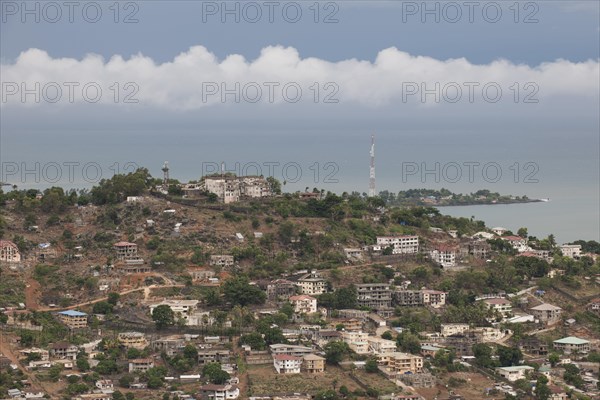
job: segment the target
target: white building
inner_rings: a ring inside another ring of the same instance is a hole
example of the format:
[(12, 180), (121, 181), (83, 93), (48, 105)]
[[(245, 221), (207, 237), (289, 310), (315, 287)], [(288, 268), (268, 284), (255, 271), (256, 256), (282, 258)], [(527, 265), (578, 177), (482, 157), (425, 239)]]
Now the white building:
[(535, 370), (534, 368), (526, 365), (518, 365), (520, 366), (498, 367), (495, 369), (498, 374), (509, 381), (513, 382), (521, 379), (525, 379), (528, 373), (530, 373)]
[(443, 268), (447, 268), (456, 266), (458, 252), (459, 250), (457, 246), (446, 244), (437, 244), (429, 251), (430, 259), (435, 263), (442, 266)]
[(368, 336), (367, 339), (370, 351), (377, 354), (390, 353), (396, 352), (396, 342), (393, 340), (389, 340), (378, 337), (372, 336)]
[(306, 295), (299, 295), (295, 296), (291, 296), (289, 299), (290, 303), (294, 306), (294, 311), (299, 314), (309, 314), (317, 312), (317, 299), (313, 297)]
[(201, 186), (205, 190), (216, 195), (220, 201), (226, 204), (239, 201), (243, 197), (258, 198), (271, 196), (270, 185), (264, 177), (252, 176), (245, 176), (241, 177), (231, 176), (212, 176), (210, 177), (205, 177)]
[(492, 298), (483, 300), (489, 308), (499, 312), (503, 317), (509, 317), (512, 313), (512, 307), (511, 302), (506, 299), (502, 298)]
[(363, 250), (359, 248), (344, 248), (344, 253), (347, 259), (363, 260)]
[(200, 387), (201, 399), (224, 400), (235, 399), (239, 398), (240, 392), (238, 387), (230, 384), (222, 385), (208, 384)]
[(197, 310), (198, 300), (172, 300), (166, 299), (159, 303), (154, 304), (150, 305), (151, 314), (153, 313), (156, 307), (163, 305), (169, 306), (176, 316), (176, 318), (182, 318), (186, 320), (186, 324), (190, 316)]
[(519, 252), (524, 252), (530, 250), (529, 246), (527, 246), (527, 242), (526, 239), (519, 236), (503, 236), (505, 237), (501, 237), (501, 239), (507, 241), (513, 248)]
[(232, 267), (234, 264), (234, 257), (231, 255), (211, 255), (210, 260), (210, 266), (227, 267)]
[(311, 295), (311, 296), (323, 294), (327, 291), (327, 282), (318, 272), (313, 270), (299, 278), (296, 283), (299, 287), (302, 294)]
[(358, 354), (369, 354), (369, 344), (368, 339), (369, 335), (367, 333), (359, 331), (343, 331), (342, 334), (342, 338), (345, 343), (347, 343), (351, 350)]
[(300, 357), (292, 356), (284, 354), (278, 354), (273, 356), (273, 363), (274, 367), (278, 374), (291, 374), (300, 373), (303, 359)]
[(0, 240), (0, 262), (17, 263), (21, 261), (21, 257), (20, 252), (17, 245), (11, 241), (5, 240)]
[(571, 258), (576, 259), (580, 258), (581, 254), (581, 245), (564, 244), (560, 246), (561, 253), (562, 251), (563, 256)]
[(392, 246), (392, 254), (414, 254), (418, 253), (419, 249), (419, 240), (418, 236), (414, 235), (404, 235), (400, 236), (377, 236), (377, 245), (381, 246), (382, 249)]

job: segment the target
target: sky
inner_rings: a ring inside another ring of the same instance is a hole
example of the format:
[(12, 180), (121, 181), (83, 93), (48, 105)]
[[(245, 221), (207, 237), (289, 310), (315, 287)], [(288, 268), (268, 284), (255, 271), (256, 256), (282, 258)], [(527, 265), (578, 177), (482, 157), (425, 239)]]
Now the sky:
[[(511, 194), (564, 198), (575, 193), (592, 201), (589, 210), (598, 221), (600, 150), (600, 3), (596, 1), (303, 1), (139, 1), (53, 2), (0, 0), (0, 157), (1, 179), (25, 187), (45, 187), (60, 183), (80, 187), (137, 166), (146, 166), (158, 177), (163, 162), (169, 159), (173, 176), (193, 180), (224, 161), (226, 168), (243, 172), (257, 163), (265, 175), (277, 163), (277, 175), (291, 191), (316, 186), (335, 191), (367, 191), (370, 135), (376, 134), (378, 188), (396, 191), (413, 187), (447, 188), (467, 193), (484, 187)], [(495, 180), (482, 173), (484, 168), (500, 169), (503, 178)], [(468, 179), (468, 163), (479, 163), (476, 178)], [(293, 172), (299, 167), (302, 177), (296, 181)], [(456, 179), (456, 163), (460, 166), (460, 179)]]

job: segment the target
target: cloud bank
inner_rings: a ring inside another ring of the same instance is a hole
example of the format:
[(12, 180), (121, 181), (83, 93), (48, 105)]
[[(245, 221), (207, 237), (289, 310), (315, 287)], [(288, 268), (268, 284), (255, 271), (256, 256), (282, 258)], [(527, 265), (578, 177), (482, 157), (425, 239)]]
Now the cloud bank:
[(142, 53), (126, 59), (117, 54), (108, 61), (93, 53), (80, 60), (72, 58), (54, 58), (43, 50), (32, 49), (22, 52), (14, 62), (1, 65), (2, 87), (2, 106), (33, 106), (87, 102), (126, 105), (178, 111), (196, 110), (205, 107), (222, 107), (237, 103), (260, 103), (275, 107), (283, 103), (331, 103), (348, 104), (374, 108), (395, 103), (413, 103), (423, 107), (436, 106), (445, 103), (494, 103), (500, 101), (518, 103), (533, 100), (540, 103), (549, 99), (568, 102), (597, 102), (600, 85), (600, 65), (598, 60), (576, 63), (561, 59), (531, 67), (501, 60), (482, 65), (476, 65), (463, 58), (443, 60), (409, 54), (393, 47), (379, 51), (374, 61), (351, 59), (335, 62), (310, 57), (302, 58), (297, 50), (291, 47), (271, 46), (264, 48), (256, 59), (248, 60), (234, 53), (221, 61), (204, 46), (195, 46), (160, 65)]

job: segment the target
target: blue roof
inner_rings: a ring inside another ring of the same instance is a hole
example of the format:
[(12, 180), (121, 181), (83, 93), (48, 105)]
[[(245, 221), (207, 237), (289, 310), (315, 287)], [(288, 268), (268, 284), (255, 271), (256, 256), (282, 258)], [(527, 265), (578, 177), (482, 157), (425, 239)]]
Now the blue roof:
[(62, 311), (58, 313), (62, 315), (73, 316), (87, 316), (87, 314), (85, 313), (73, 310), (69, 310), (65, 311)]

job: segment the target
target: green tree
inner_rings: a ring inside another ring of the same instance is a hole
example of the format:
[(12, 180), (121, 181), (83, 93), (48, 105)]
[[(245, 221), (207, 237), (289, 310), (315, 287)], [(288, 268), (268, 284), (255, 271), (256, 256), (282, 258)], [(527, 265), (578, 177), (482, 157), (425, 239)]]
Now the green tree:
[(333, 390), (329, 389), (327, 390), (323, 390), (317, 393), (316, 397), (315, 395), (315, 400), (338, 400), (339, 398), (338, 394)]
[(535, 388), (535, 399), (538, 400), (548, 400), (550, 397), (552, 393), (550, 389), (547, 384), (548, 380), (545, 376), (541, 375), (540, 375), (537, 380)]
[(213, 362), (205, 365), (202, 370), (202, 375), (208, 378), (209, 381), (214, 384), (223, 384), (230, 379), (230, 375), (225, 371), (223, 371), (220, 364), (215, 362)]
[(522, 358), (522, 353), (519, 348), (514, 347), (510, 347), (498, 346), (497, 349), (497, 353), (499, 360), (501, 366), (510, 366), (519, 365), (520, 361)]
[(225, 299), (233, 305), (239, 304), (238, 305), (244, 306), (252, 304), (263, 304), (266, 299), (266, 295), (257, 285), (250, 285), (248, 278), (242, 275), (238, 275), (226, 280), (223, 286), (223, 291)]
[(184, 347), (183, 353), (185, 358), (193, 361), (196, 362), (198, 358), (198, 351), (196, 347), (192, 344), (189, 344)]
[(350, 349), (346, 343), (342, 341), (332, 341), (326, 345), (324, 349), (325, 351), (325, 357), (328, 364), (338, 364), (342, 361), (346, 354), (350, 353)]
[(365, 371), (369, 373), (376, 373), (379, 371), (377, 362), (373, 359), (370, 359), (366, 361), (365, 366)]
[(152, 318), (156, 325), (157, 329), (162, 329), (168, 326), (173, 326), (175, 323), (175, 316), (173, 310), (167, 305), (158, 305), (152, 313)]
[(242, 335), (240, 338), (239, 343), (242, 345), (246, 345), (250, 346), (254, 350), (264, 350), (266, 347), (266, 343), (264, 339), (260, 333), (256, 332), (251, 333)]

